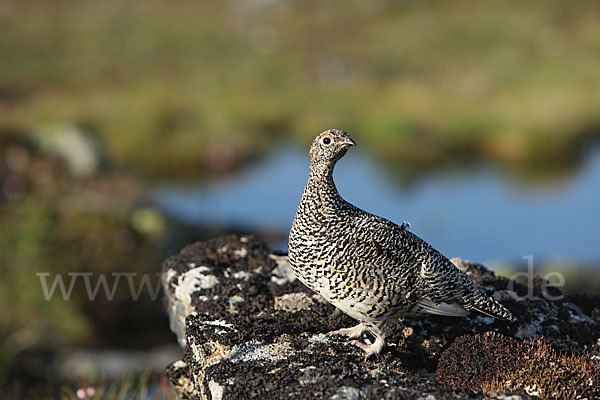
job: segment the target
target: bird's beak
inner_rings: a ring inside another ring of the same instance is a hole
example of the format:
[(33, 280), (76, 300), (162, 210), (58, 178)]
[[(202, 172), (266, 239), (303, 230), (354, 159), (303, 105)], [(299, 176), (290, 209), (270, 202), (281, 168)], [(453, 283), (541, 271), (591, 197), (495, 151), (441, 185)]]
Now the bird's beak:
[(349, 146), (353, 146), (356, 145), (355, 141), (352, 139), (348, 137), (346, 141), (343, 144), (349, 147)]

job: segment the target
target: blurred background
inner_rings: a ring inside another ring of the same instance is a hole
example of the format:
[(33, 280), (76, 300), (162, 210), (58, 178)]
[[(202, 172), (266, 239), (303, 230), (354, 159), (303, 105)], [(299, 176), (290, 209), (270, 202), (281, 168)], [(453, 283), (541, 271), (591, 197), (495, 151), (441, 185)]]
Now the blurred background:
[(160, 300), (144, 289), (136, 300), (123, 277), (110, 300), (101, 287), (92, 301), (80, 274), (67, 301), (59, 292), (45, 297), (42, 280), (49, 286), (61, 275), (67, 290), (73, 273), (88, 273), (93, 288), (103, 273), (111, 289), (117, 273), (130, 273), (137, 288), (145, 275), (156, 288), (161, 262), (186, 244), (230, 232), (255, 233), (274, 247), (285, 250), (288, 230), (308, 174), (308, 147), (319, 132), (332, 127), (347, 130), (358, 143), (339, 164), (334, 178), (345, 199), (396, 222), (409, 221), (413, 230), (449, 257), (460, 257), (484, 263), (505, 276), (525, 268), (532, 258), (535, 274), (561, 273), (565, 292), (600, 294), (600, 5), (594, 1), (579, 1), (576, 7), (558, 0), (485, 2), (457, 1), (278, 1), (274, 0), (184, 1), (0, 1), (0, 339), (0, 397), (79, 398), (100, 393), (147, 398), (170, 398), (172, 394), (160, 373), (166, 364), (180, 357)]

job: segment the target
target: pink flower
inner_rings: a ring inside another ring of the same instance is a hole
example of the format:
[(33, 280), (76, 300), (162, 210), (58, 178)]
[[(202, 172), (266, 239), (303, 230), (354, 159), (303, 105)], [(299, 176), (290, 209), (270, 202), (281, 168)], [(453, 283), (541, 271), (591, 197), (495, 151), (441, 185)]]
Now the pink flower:
[(76, 394), (78, 399), (84, 399), (91, 398), (95, 393), (95, 389), (92, 387), (87, 386), (89, 387), (81, 388), (77, 389)]

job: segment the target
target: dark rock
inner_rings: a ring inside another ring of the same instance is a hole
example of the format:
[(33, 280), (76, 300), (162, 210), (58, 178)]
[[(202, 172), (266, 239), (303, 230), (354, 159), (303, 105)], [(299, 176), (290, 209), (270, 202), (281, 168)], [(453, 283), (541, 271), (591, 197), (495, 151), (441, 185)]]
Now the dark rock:
[[(598, 385), (598, 376), (600, 324), (580, 310), (600, 307), (600, 299), (579, 296), (575, 299), (566, 298), (537, 279), (531, 289), (496, 276), (480, 265), (458, 260), (452, 260), (481, 288), (501, 301), (519, 318), (517, 323), (508, 323), (475, 313), (464, 319), (431, 316), (406, 319), (392, 334), (381, 354), (366, 361), (363, 352), (341, 337), (327, 337), (323, 333), (352, 325), (354, 321), (346, 316), (334, 316), (334, 308), (297, 281), (287, 266), (286, 257), (248, 236), (230, 236), (188, 246), (164, 263), (162, 279), (171, 326), (184, 350), (184, 358), (167, 367), (167, 374), (181, 398), (200, 399), (304, 399), (308, 398), (341, 399), (528, 399), (530, 395), (548, 396), (530, 377), (546, 376), (522, 360), (535, 359), (538, 364), (557, 365), (556, 379), (545, 381), (555, 390), (563, 390), (556, 397)], [(592, 379), (593, 386), (579, 385), (586, 380)]]

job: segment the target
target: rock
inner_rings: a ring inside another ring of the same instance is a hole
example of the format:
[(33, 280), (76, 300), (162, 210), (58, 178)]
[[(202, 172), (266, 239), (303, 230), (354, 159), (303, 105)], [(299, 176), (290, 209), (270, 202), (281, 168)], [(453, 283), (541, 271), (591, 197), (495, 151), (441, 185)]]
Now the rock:
[(57, 155), (65, 159), (73, 174), (80, 177), (87, 177), (95, 174), (100, 170), (105, 159), (105, 154), (99, 140), (90, 132), (74, 124), (50, 124), (41, 127), (34, 131), (33, 138), (43, 150)]
[[(387, 345), (379, 356), (365, 361), (363, 352), (341, 337), (326, 337), (325, 332), (353, 325), (354, 321), (346, 316), (334, 316), (334, 308), (306, 288), (290, 274), (283, 254), (275, 252), (250, 236), (228, 236), (206, 242), (192, 244), (163, 263), (162, 282), (172, 329), (183, 349), (184, 357), (167, 367), (167, 375), (182, 399), (245, 399), (258, 398), (281, 399), (529, 399), (533, 396), (567, 398), (573, 393), (591, 398), (597, 397), (600, 342), (600, 325), (597, 320), (587, 317), (581, 310), (593, 310), (600, 306), (600, 298), (580, 296), (575, 299), (562, 296), (552, 288), (550, 301), (544, 296), (547, 286), (540, 282), (529, 288), (496, 276), (480, 265), (460, 260), (455, 260), (474, 283), (498, 297), (519, 319), (513, 324), (475, 313), (463, 319), (434, 316), (408, 318), (391, 334)], [(543, 365), (556, 372), (546, 374)]]

